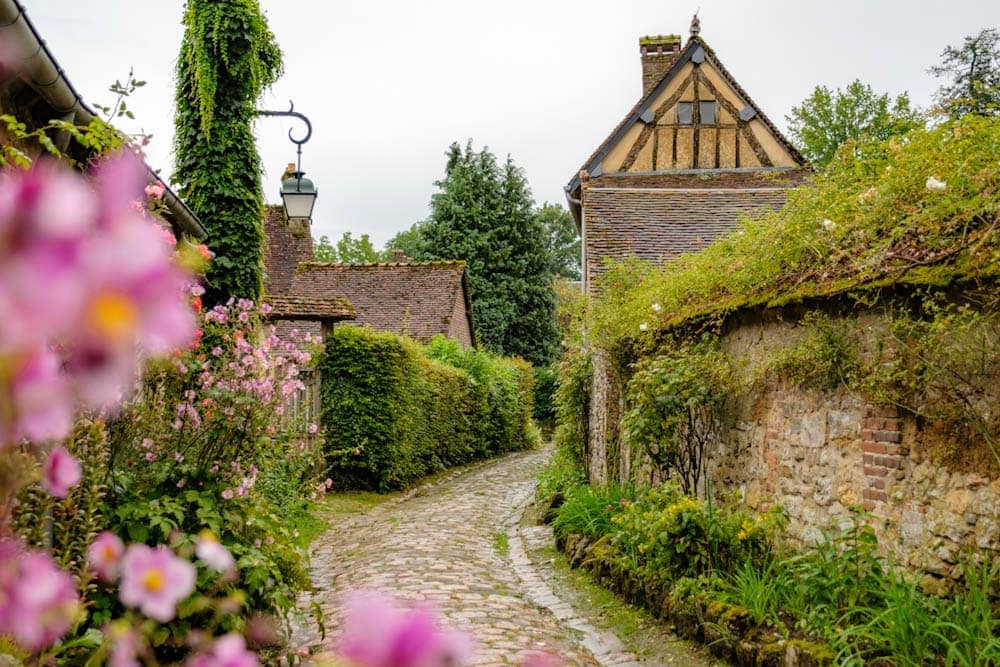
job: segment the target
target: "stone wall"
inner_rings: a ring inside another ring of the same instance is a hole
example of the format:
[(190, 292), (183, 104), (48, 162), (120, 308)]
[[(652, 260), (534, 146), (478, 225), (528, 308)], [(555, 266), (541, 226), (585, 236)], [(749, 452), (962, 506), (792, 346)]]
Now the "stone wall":
[[(988, 477), (982, 470), (952, 470), (931, 453), (929, 443), (940, 436), (924, 430), (915, 418), (890, 408), (873, 405), (842, 388), (831, 391), (813, 391), (779, 379), (770, 381), (731, 405), (709, 465), (709, 477), (716, 495), (737, 491), (749, 507), (760, 511), (776, 504), (784, 506), (789, 518), (789, 536), (804, 545), (822, 540), (825, 531), (848, 523), (857, 508), (870, 513), (882, 546), (909, 568), (927, 573), (927, 585), (937, 585), (959, 574), (962, 555), (975, 551), (1000, 557), (1000, 479)], [(628, 451), (612, 449), (607, 443), (615, 440), (623, 383), (611, 369), (599, 372), (596, 357), (591, 420), (605, 435), (590, 433), (591, 480), (624, 479), (627, 464), (613, 460)], [(786, 317), (756, 318), (730, 327), (723, 337), (723, 347), (740, 368), (752, 373), (771, 353), (795, 342), (804, 332), (795, 320)], [(854, 320), (866, 336), (873, 337), (884, 323), (871, 313)], [(602, 466), (592, 461), (601, 454), (592, 447), (603, 442), (609, 462)], [(640, 463), (634, 467), (645, 483), (652, 478)]]

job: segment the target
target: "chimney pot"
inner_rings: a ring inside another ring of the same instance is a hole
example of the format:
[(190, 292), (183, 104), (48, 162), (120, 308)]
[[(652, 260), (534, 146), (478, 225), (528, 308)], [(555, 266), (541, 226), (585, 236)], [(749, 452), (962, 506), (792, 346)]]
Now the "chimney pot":
[(403, 250), (399, 249), (392, 249), (392, 263), (407, 263), (408, 259)]

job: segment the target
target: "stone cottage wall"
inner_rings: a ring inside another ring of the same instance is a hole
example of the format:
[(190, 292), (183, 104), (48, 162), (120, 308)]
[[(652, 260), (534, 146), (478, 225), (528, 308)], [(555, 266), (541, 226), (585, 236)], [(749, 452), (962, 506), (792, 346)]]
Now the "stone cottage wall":
[[(952, 470), (929, 455), (930, 434), (922, 431), (915, 419), (890, 408), (872, 405), (843, 389), (822, 392), (775, 380), (733, 405), (709, 465), (709, 476), (716, 494), (738, 492), (749, 507), (761, 511), (778, 503), (787, 510), (790, 538), (804, 544), (822, 541), (824, 531), (846, 525), (857, 508), (869, 512), (883, 547), (909, 568), (928, 573), (931, 583), (958, 575), (960, 558), (971, 550), (1000, 557), (1000, 479), (991, 479), (980, 470)], [(591, 418), (598, 432), (590, 434), (591, 480), (651, 478), (641, 464), (631, 473), (624, 461), (615, 461), (616, 457), (628, 458), (628, 451), (615, 451), (607, 444), (618, 436), (622, 381), (610, 370), (597, 371), (603, 364), (596, 357)], [(750, 320), (734, 326), (723, 336), (723, 349), (750, 373), (775, 350), (794, 343), (803, 333), (794, 319)], [(856, 321), (861, 331), (872, 336), (884, 323), (877, 314), (866, 314)], [(604, 466), (593, 462), (601, 453), (593, 448), (603, 442), (609, 460)]]

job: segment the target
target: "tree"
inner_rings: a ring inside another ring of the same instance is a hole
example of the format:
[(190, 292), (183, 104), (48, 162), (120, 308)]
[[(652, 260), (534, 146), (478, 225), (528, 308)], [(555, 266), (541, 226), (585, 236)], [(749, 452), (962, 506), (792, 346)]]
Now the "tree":
[(376, 250), (372, 244), (368, 234), (363, 234), (358, 238), (354, 238), (350, 231), (344, 233), (334, 246), (326, 235), (321, 236), (319, 241), (314, 241), (313, 248), (314, 260), (321, 262), (362, 263), (374, 263), (384, 260), (383, 255)]
[(258, 300), (262, 291), (264, 230), (261, 163), (251, 128), (259, 95), (281, 75), (281, 53), (256, 0), (187, 0), (183, 22), (185, 30), (177, 62), (177, 83), (175, 99), (175, 168), (173, 180), (179, 187), (179, 193), (208, 230), (208, 246), (216, 253), (207, 275), (206, 303), (221, 303), (233, 295)]
[(422, 226), (425, 222), (417, 222), (407, 229), (399, 232), (387, 242), (382, 255), (390, 258), (393, 250), (402, 250), (405, 255), (410, 259), (421, 260), (425, 259), (423, 249)]
[(554, 275), (573, 280), (581, 280), (581, 241), (570, 213), (559, 205), (546, 203), (537, 211), (536, 216), (545, 234), (547, 254), (550, 258), (550, 270)]
[(811, 95), (807, 98), (786, 117), (792, 137), (804, 156), (812, 163), (818, 166), (825, 166), (831, 161), (838, 147), (850, 140), (868, 137), (881, 140), (901, 134), (924, 124), (919, 111), (912, 108), (907, 94), (903, 93), (892, 100), (888, 94), (876, 94), (870, 86), (856, 79), (843, 90), (832, 91), (824, 86), (817, 86)]
[(941, 54), (942, 62), (928, 71), (938, 78), (949, 77), (950, 81), (937, 90), (936, 99), (949, 114), (955, 117), (970, 113), (982, 116), (1000, 115), (1000, 31), (991, 28), (980, 31), (977, 35), (966, 37), (961, 47), (947, 46)]
[(432, 196), (430, 218), (419, 226), (421, 241), (420, 257), (424, 259), (460, 259), (467, 263), (472, 291), (474, 315), (478, 337), (485, 347), (498, 353), (521, 356), (537, 365), (545, 365), (551, 360), (557, 336), (554, 324), (555, 299), (544, 231), (533, 210), (534, 206), (524, 173), (509, 157), (502, 167), (487, 149), (475, 152), (470, 140), (464, 150), (456, 143), (449, 148), (445, 177), (436, 183), (440, 191)]

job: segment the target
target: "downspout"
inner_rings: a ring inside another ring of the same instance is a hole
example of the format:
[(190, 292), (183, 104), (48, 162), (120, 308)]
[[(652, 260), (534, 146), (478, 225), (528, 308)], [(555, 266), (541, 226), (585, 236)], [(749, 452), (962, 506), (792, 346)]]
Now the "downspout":
[[(18, 76), (52, 107), (63, 120), (69, 120), (78, 125), (87, 125), (97, 116), (86, 104), (67, 78), (29, 18), (19, 0), (0, 0), (0, 41), (11, 45), (15, 53), (23, 56)], [(164, 184), (165, 189), (163, 200), (172, 213), (177, 225), (184, 234), (200, 241), (207, 237), (207, 232), (192, 211)], [(149, 183), (159, 182), (159, 176), (146, 164)]]

